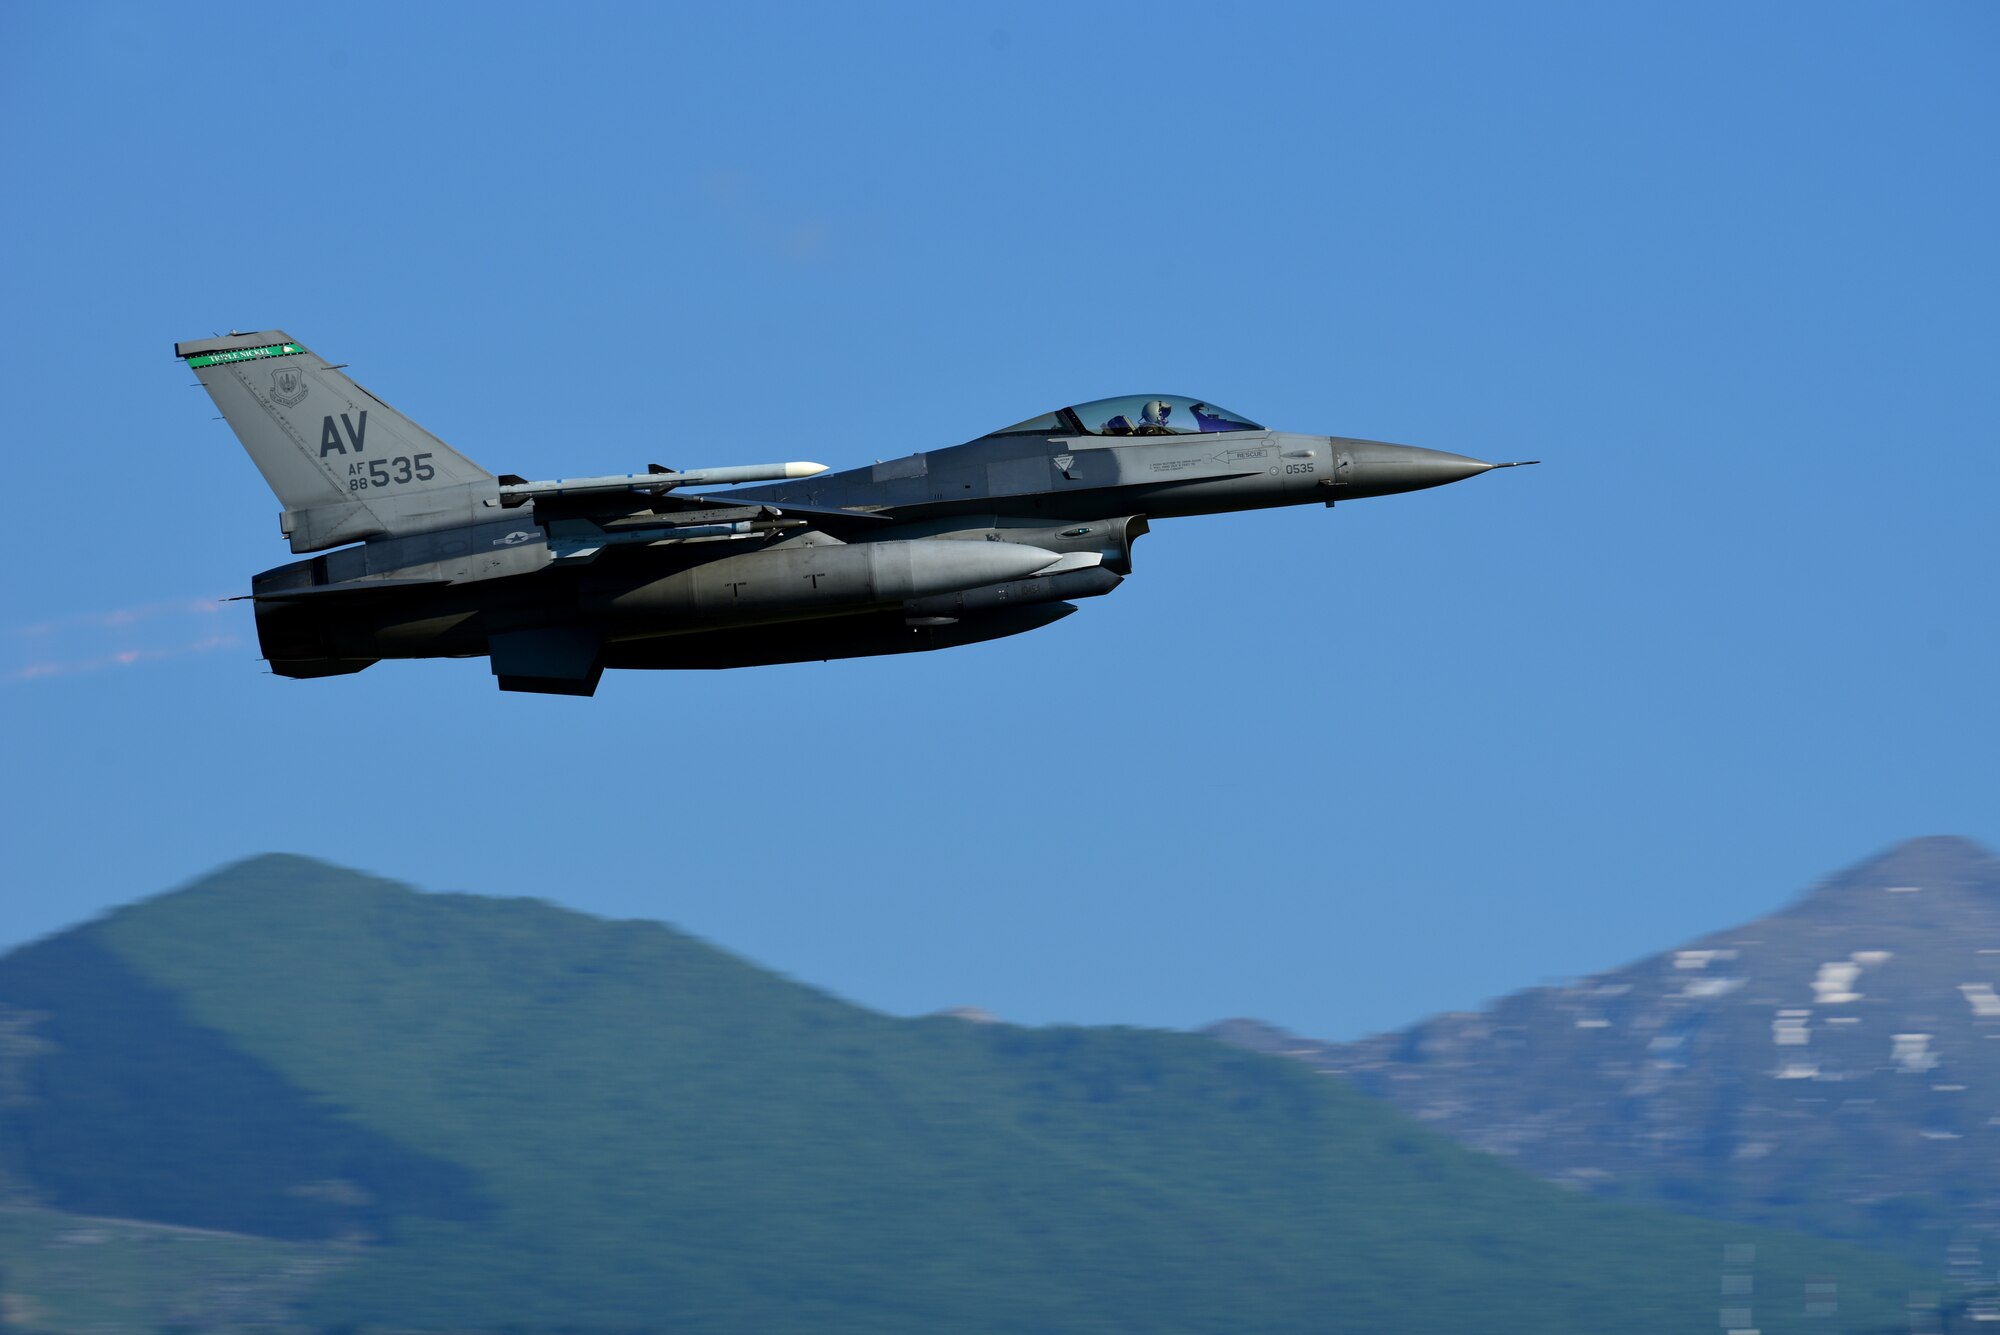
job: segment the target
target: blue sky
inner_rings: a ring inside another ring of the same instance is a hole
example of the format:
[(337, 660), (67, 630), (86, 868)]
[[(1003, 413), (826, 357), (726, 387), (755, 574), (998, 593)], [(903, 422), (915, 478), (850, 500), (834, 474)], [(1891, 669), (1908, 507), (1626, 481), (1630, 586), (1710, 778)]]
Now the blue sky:
[[(1954, 831), (2000, 845), (1994, 542), (1999, 11), (1989, 5), (767, 6), (339, 6), (235, 11), (17, 3), (0, 12), (1, 199), (12, 538), (0, 648), (5, 878), (0, 944), (22, 941), (258, 850), (302, 851), (433, 888), (538, 895), (609, 915), (662, 918), (789, 974), (897, 1013), (976, 1003), (1012, 1019), (1188, 1025), (1242, 1013), (1341, 1038), (1605, 966), (1771, 909), (1816, 877), (1910, 835)], [(612, 674), (593, 701), (500, 695), (481, 662), (391, 664), (321, 683), (265, 675), (243, 607), (210, 603), (287, 558), (270, 495), (169, 345), (227, 328), (284, 328), (495, 471), (551, 476), (811, 457), (841, 467), (958, 441), (1066, 402), (1153, 389), (1210, 397), (1270, 425), (1548, 463), (1409, 497), (1158, 524), (1125, 587), (1045, 632), (931, 656), (706, 674)]]

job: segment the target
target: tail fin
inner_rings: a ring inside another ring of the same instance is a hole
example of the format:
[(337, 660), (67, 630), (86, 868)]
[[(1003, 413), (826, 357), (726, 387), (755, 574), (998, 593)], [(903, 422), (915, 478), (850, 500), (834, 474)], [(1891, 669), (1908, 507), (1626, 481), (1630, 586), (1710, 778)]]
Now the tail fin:
[(286, 510), (281, 524), (295, 552), (308, 552), (376, 536), (409, 534), (473, 521), (481, 501), (498, 495), (494, 476), (437, 439), (279, 330), (177, 343), (175, 351), (196, 374)]

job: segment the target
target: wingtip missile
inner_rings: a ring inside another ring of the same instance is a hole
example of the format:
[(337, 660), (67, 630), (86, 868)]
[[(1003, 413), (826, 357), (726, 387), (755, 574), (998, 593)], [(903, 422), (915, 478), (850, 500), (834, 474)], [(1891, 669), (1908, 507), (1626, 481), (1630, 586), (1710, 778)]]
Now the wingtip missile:
[(707, 486), (803, 479), (827, 471), (827, 465), (814, 462), (795, 461), (778, 463), (702, 469), (659, 476), (658, 481), (670, 481), (677, 486)]
[(827, 465), (811, 462), (785, 462), (780, 463), (675, 471), (651, 464), (647, 473), (530, 482), (501, 480), (500, 493), (505, 502), (512, 503), (538, 496), (553, 496), (624, 490), (657, 490), (681, 487), (703, 487), (801, 479), (827, 471)]

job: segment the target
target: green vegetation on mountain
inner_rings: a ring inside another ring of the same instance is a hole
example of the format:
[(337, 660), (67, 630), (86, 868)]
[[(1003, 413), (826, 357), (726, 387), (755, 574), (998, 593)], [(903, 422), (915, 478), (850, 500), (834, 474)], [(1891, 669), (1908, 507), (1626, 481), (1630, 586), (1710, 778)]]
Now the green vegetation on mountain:
[(0, 961), (0, 994), (13, 1015), (40, 1017), (31, 1030), (41, 1049), (31, 1067), (39, 1097), (18, 1102), (0, 1122), (0, 1143), (10, 1161), (30, 1168), (42, 1199), (63, 1211), (170, 1221), (185, 1226), (290, 1239), (330, 1237), (356, 1229), (378, 1229), (399, 1213), (428, 1213), (471, 1219), (484, 1211), (466, 1170), (442, 1158), (427, 1158), (351, 1123), (209, 1028), (188, 1020), (174, 994), (145, 978), (90, 933), (76, 932), (36, 944)]
[[(1298, 1066), (1184, 1034), (889, 1019), (779, 978), (655, 923), (605, 922), (531, 901), (425, 894), (302, 859), (266, 856), (0, 961), (0, 1002), (44, 1044), (0, 1072), (6, 1171), (46, 1199), (182, 1224), (228, 1211), (278, 1237), (362, 1233), (379, 1239), (302, 1300), (311, 1322), (413, 1328), (831, 1331), (1658, 1331), (1715, 1328), (1724, 1244), (1756, 1242), (1756, 1325), (1768, 1332), (1826, 1328), (1802, 1315), (1806, 1281), (1837, 1276), (1843, 1328), (1893, 1324), (1915, 1271), (1835, 1244), (1689, 1219), (1579, 1197), (1458, 1147)], [(91, 1003), (50, 981), (49, 950), (67, 950), (108, 994), (145, 998), (150, 1011), (92, 1031), (67, 1013)], [(121, 1146), (94, 1179), (74, 1147), (50, 1160), (33, 1151), (71, 1114)], [(175, 1044), (173, 1062), (133, 1065), (152, 1024)], [(176, 1144), (216, 1174), (173, 1173)], [(235, 1091), (200, 1106), (200, 1089)]]

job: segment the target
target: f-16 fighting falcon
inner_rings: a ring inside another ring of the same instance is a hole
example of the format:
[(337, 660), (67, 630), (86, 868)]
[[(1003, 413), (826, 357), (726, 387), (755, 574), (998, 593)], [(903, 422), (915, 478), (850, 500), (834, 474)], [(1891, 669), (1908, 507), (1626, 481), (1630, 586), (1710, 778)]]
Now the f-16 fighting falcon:
[(486, 656), (502, 690), (590, 696), (605, 669), (709, 669), (922, 651), (997, 639), (1046, 626), (1076, 611), (1075, 601), (1111, 593), (1131, 571), (1132, 545), (1153, 520), (1283, 505), (1339, 502), (1429, 488), (1508, 466), (1439, 451), (1358, 439), (1277, 432), (1209, 402), (1168, 394), (1124, 396), (1061, 408), (952, 446), (836, 473), (809, 462), (542, 480), (490, 473), (393, 409), (284, 332), (272, 330), (176, 344), (284, 507), (279, 526), (296, 554), (318, 554), (256, 575), (251, 589), (262, 652), (277, 675), (304, 679), (357, 672), (384, 659)]

